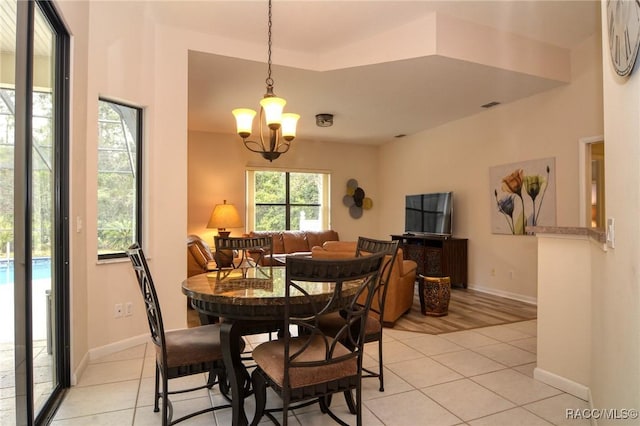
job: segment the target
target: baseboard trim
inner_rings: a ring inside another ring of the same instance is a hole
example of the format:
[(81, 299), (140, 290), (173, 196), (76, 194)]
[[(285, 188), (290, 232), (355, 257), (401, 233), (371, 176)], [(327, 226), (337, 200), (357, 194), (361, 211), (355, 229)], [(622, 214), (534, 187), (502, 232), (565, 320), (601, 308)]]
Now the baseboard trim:
[(77, 367), (71, 374), (71, 386), (76, 386), (80, 378), (86, 369), (90, 361), (124, 350), (149, 342), (149, 334), (144, 334), (120, 341), (114, 343), (91, 349), (86, 353), (85, 353)]
[(499, 290), (487, 287), (480, 286), (469, 284), (468, 288), (472, 290), (493, 295), (510, 299), (519, 301), (525, 303), (535, 305), (537, 306), (537, 297), (526, 296), (502, 290)]
[(534, 370), (534, 378), (544, 383), (554, 387), (590, 403), (591, 400), (590, 395), (590, 389), (586, 386), (566, 378), (542, 369), (537, 366)]
[(89, 352), (86, 352), (80, 361), (77, 368), (75, 369), (71, 375), (71, 386), (76, 386), (80, 377), (81, 377), (85, 370), (89, 362)]
[(89, 350), (88, 354), (89, 361), (97, 359), (124, 350), (149, 342), (149, 334), (141, 334), (143, 335), (136, 336), (113, 343), (106, 345), (94, 348)]

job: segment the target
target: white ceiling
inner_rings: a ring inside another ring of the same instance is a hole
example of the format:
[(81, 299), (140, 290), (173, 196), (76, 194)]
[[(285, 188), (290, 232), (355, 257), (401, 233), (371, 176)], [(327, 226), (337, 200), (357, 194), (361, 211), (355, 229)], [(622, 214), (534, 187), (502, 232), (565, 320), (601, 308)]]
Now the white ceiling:
[[(453, 18), (458, 23), (470, 22), (498, 30), (504, 40), (518, 36), (544, 43), (540, 49), (526, 50), (525, 56), (550, 48), (571, 49), (600, 30), (600, 1), (355, 1), (275, 0), (273, 6), (273, 75), (276, 94), (288, 100), (286, 111), (301, 113), (298, 139), (380, 144), (399, 134), (410, 134), (483, 111), (482, 104), (493, 101), (507, 103), (565, 84), (562, 78), (551, 78), (543, 71), (515, 70), (505, 64), (498, 46), (473, 45), (480, 42), (468, 33), (457, 34), (469, 50), (461, 56), (440, 53), (441, 48), (457, 37), (455, 30), (440, 34), (441, 18)], [(234, 132), (234, 122), (230, 110), (239, 107), (256, 108), (265, 90), (267, 1), (159, 1), (149, 5), (155, 21), (205, 35), (238, 47), (221, 53), (214, 47), (208, 52), (191, 52), (189, 56), (189, 129), (225, 133)], [(335, 114), (334, 127), (317, 128), (314, 116), (319, 113)], [(487, 51), (490, 57), (492, 48), (494, 62), (473, 59), (474, 52)], [(527, 58), (528, 62), (546, 69), (548, 58)], [(431, 21), (438, 32), (426, 31)]]

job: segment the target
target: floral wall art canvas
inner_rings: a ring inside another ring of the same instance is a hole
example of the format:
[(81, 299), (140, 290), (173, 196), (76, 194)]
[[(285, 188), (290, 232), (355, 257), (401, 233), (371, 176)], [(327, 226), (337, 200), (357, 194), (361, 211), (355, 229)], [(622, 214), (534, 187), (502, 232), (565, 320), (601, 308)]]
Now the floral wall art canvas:
[(556, 179), (555, 158), (541, 159), (490, 167), (491, 224), (493, 233), (500, 234), (526, 235), (528, 226), (556, 226), (556, 198), (555, 183)]

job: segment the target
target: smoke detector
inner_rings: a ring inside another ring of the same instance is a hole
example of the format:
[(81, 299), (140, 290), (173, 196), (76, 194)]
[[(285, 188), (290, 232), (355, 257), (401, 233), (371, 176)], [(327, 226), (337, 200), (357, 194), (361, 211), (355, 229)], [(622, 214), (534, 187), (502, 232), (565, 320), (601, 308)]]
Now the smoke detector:
[(322, 114), (318, 114), (314, 117), (316, 117), (316, 125), (319, 127), (331, 127), (333, 124), (333, 114), (323, 113)]

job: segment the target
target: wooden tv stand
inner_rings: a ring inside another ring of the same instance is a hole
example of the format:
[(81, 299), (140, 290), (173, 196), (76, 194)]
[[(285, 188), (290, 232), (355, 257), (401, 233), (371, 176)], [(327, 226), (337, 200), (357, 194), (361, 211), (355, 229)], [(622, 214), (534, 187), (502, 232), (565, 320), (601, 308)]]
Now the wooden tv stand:
[(466, 289), (468, 283), (467, 260), (467, 239), (432, 235), (416, 235), (405, 234), (401, 235), (391, 235), (392, 240), (399, 240), (404, 255), (404, 259), (413, 260), (417, 262), (417, 273), (427, 276), (449, 276), (451, 280), (451, 285), (461, 286)]

